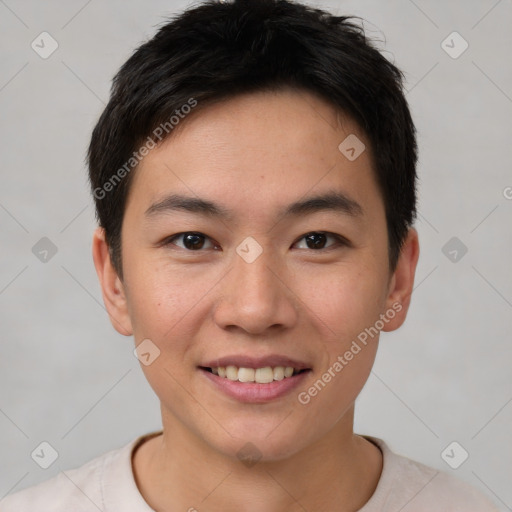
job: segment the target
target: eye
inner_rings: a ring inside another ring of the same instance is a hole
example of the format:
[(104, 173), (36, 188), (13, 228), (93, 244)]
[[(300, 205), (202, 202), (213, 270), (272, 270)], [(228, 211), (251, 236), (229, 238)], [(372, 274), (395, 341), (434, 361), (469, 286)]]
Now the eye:
[[(207, 236), (199, 232), (184, 232), (172, 236), (166, 239), (163, 243), (163, 245), (177, 245), (177, 246), (190, 251), (195, 251), (200, 250), (205, 248), (205, 240), (210, 240)], [(183, 247), (173, 242), (183, 237)], [(211, 244), (214, 249), (218, 246)]]
[[(323, 232), (310, 232), (303, 236), (300, 240), (305, 240), (306, 242), (307, 248), (315, 250), (315, 251), (334, 248), (341, 246), (349, 245), (348, 241), (344, 237), (337, 235), (333, 233)], [(331, 238), (335, 240), (335, 244), (325, 248), (326, 239)]]
[[(211, 239), (202, 233), (198, 232), (183, 232), (171, 236), (163, 241), (162, 246), (175, 245), (190, 252), (199, 251), (203, 249), (211, 249), (218, 250), (219, 246), (212, 243)], [(327, 250), (342, 246), (347, 246), (351, 244), (342, 236), (333, 233), (317, 231), (308, 233), (302, 236), (299, 241), (305, 240), (306, 245), (305, 249), (311, 249), (315, 251)], [(329, 246), (325, 247), (327, 239), (332, 238), (335, 242)], [(180, 239), (184, 240), (181, 245), (175, 242)], [(205, 242), (210, 242), (209, 248)], [(299, 247), (300, 250), (305, 247)], [(300, 242), (296, 242), (295, 245)]]

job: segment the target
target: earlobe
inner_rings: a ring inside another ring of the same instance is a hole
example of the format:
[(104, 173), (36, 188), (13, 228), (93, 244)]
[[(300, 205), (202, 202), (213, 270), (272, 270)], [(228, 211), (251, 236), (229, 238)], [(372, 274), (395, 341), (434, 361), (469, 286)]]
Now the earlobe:
[(404, 323), (410, 303), (413, 289), (416, 268), (419, 257), (419, 243), (418, 234), (415, 228), (410, 228), (406, 239), (403, 245), (397, 265), (393, 275), (391, 279), (386, 304), (386, 311), (394, 311), (393, 318), (388, 321), (383, 329), (385, 331), (392, 331), (397, 329)]
[(130, 337), (133, 333), (124, 286), (113, 266), (111, 260), (108, 245), (106, 241), (104, 228), (98, 227), (94, 232), (92, 244), (92, 252), (94, 263), (102, 291), (103, 300), (113, 326), (120, 334)]

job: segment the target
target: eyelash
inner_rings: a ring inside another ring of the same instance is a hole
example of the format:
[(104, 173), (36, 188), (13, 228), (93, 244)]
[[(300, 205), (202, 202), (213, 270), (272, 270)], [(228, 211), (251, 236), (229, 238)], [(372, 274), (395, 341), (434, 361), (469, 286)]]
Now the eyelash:
[[(325, 231), (311, 231), (306, 233), (295, 242), (294, 245), (298, 242), (304, 239), (309, 235), (314, 234), (322, 234), (335, 239), (336, 243), (326, 248), (316, 249), (305, 249), (314, 252), (324, 252), (344, 246), (351, 246), (350, 242), (345, 238), (337, 234)], [(200, 232), (190, 231), (178, 233), (166, 238), (161, 245), (164, 246), (175, 245), (173, 241), (185, 235), (198, 235), (210, 240), (212, 239)], [(201, 252), (205, 249), (192, 250), (182, 247), (177, 246), (178, 248), (190, 253)]]

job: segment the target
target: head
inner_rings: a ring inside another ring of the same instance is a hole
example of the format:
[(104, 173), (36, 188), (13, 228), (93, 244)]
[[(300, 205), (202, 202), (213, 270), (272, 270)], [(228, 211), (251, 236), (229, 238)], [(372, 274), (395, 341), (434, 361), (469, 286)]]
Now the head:
[[(93, 132), (88, 154), (89, 172), (99, 225), (94, 237), (93, 254), (108, 312), (115, 328), (139, 343), (149, 339), (154, 361), (141, 367), (161, 402), (163, 419), (223, 453), (234, 455), (246, 441), (252, 441), (268, 459), (284, 457), (324, 438), (348, 417), (372, 367), (381, 330), (394, 330), (403, 323), (409, 305), (418, 255), (417, 234), (412, 226), (416, 213), (416, 133), (402, 89), (402, 73), (372, 46), (357, 23), (287, 0), (239, 0), (224, 3), (210, 0), (181, 14), (163, 26), (153, 38), (137, 49), (115, 76), (109, 102)], [(243, 402), (219, 389), (207, 368), (223, 367), (232, 360), (249, 367), (273, 357), (279, 367), (286, 357), (300, 372), (294, 390), (272, 400)]]

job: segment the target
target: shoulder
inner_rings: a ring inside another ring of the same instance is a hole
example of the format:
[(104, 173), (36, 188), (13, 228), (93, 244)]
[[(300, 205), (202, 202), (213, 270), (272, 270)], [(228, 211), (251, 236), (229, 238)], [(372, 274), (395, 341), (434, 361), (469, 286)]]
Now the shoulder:
[(146, 436), (141, 436), (122, 447), (105, 453), (76, 468), (62, 471), (55, 476), (38, 484), (9, 495), (0, 500), (0, 511), (7, 512), (97, 512), (99, 510), (107, 510), (106, 505), (112, 492), (112, 483), (118, 486), (117, 492), (121, 492), (124, 488), (132, 484), (131, 458), (132, 448)]
[(449, 473), (432, 468), (416, 461), (401, 457), (403, 470), (401, 481), (397, 482), (397, 487), (404, 485), (414, 491), (414, 496), (411, 496), (411, 504), (405, 508), (404, 512), (414, 509), (417, 512), (425, 510), (445, 510), (451, 512), (498, 512), (496, 506), (480, 491), (466, 482)]
[[(380, 439), (369, 436), (362, 436), (378, 445), (383, 453), (383, 470), (377, 488), (368, 505), (368, 510), (365, 506), (360, 512), (387, 511), (401, 510), (403, 512), (430, 512), (434, 510), (442, 510), (446, 512), (500, 512), (494, 503), (480, 491), (471, 485), (447, 472), (436, 469), (393, 452), (385, 442)], [(372, 501), (379, 507), (374, 510)]]
[(1, 512), (26, 512), (33, 511), (37, 503), (37, 512), (58, 512), (68, 510), (73, 510), (77, 512), (85, 512), (101, 510), (101, 495), (100, 486), (104, 464), (110, 452), (92, 460), (78, 468), (62, 471), (52, 478), (33, 486), (7, 496), (0, 501)]

